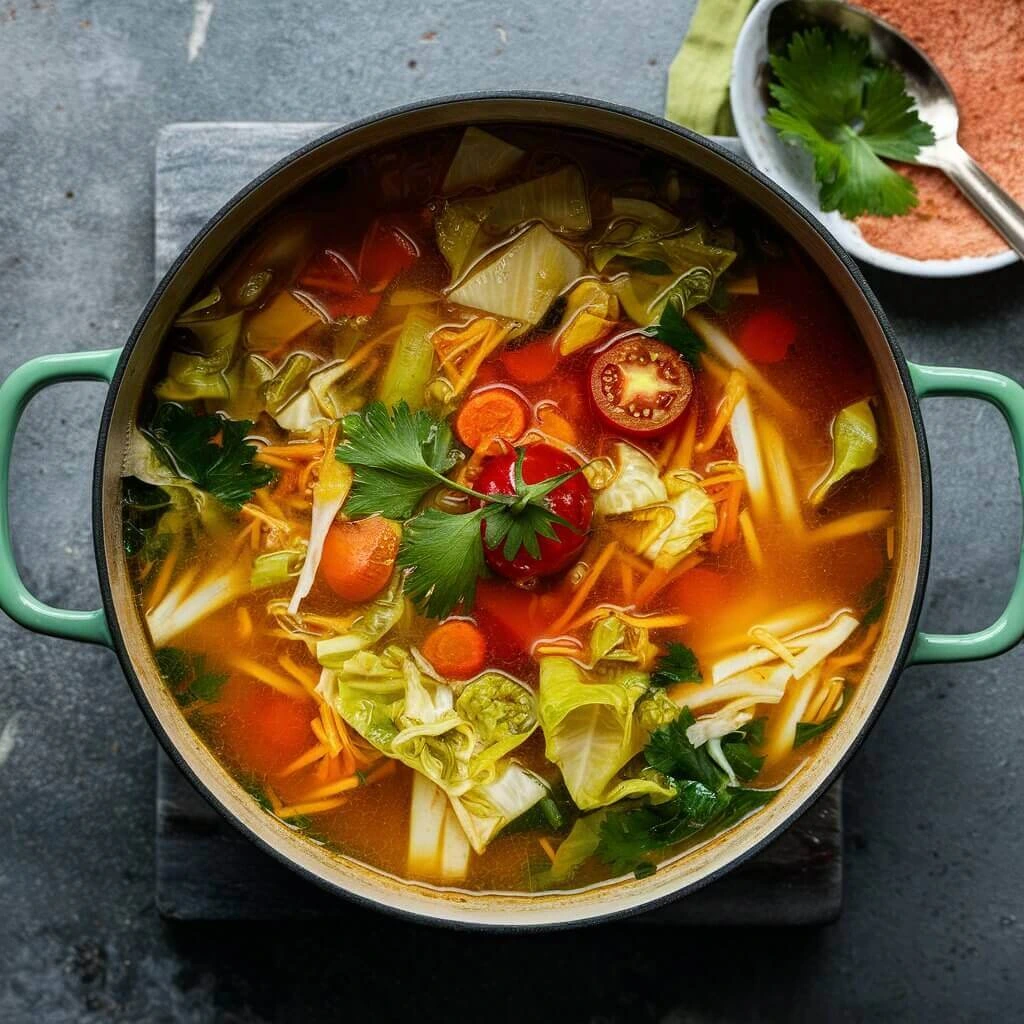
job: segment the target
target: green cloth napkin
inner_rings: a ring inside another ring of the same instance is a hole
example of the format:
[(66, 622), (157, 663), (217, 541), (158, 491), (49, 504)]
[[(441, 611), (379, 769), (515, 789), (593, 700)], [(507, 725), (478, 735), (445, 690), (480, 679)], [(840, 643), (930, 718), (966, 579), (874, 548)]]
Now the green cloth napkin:
[(669, 69), (665, 110), (665, 118), (704, 134), (736, 135), (729, 105), (729, 86), (734, 48), (742, 25), (756, 0), (698, 0), (698, 4), (683, 42)]

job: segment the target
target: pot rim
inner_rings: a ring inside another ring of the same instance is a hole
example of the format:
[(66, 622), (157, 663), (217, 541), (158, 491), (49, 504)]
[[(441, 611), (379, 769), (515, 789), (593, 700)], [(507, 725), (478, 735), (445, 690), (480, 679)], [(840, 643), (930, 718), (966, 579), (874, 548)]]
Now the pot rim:
[[(909, 658), (921, 612), (929, 566), (931, 542), (931, 476), (929, 455), (920, 407), (906, 361), (885, 314), (857, 264), (832, 235), (809, 211), (755, 167), (701, 134), (644, 111), (598, 99), (559, 92), (509, 90), (460, 92), (393, 107), (342, 125), (297, 148), (242, 187), (210, 217), (173, 262), (154, 289), (123, 347), (103, 408), (94, 462), (92, 506), (93, 534), (101, 596), (115, 653), (138, 705), (166, 753), (212, 807), (263, 852), (330, 894), (408, 921), (454, 929), (508, 934), (563, 930), (628, 918), (663, 906), (711, 884), (760, 852), (805, 813), (838, 778), (875, 724)], [(103, 470), (114, 407), (128, 362), (148, 323), (183, 264), (226, 215), (283, 170), (315, 150), (377, 122), (457, 103), (482, 103), (498, 100), (604, 110), (661, 129), (713, 154), (737, 168), (779, 199), (824, 241), (849, 274), (879, 326), (905, 392), (920, 460), (921, 478), (921, 549), (905, 631), (886, 679), (855, 736), (822, 779), (785, 818), (718, 868), (669, 892), (619, 909), (556, 921), (495, 923), (421, 913), (355, 893), (313, 872), (278, 849), (231, 812), (187, 761), (160, 721), (133, 665), (115, 609), (103, 530)]]

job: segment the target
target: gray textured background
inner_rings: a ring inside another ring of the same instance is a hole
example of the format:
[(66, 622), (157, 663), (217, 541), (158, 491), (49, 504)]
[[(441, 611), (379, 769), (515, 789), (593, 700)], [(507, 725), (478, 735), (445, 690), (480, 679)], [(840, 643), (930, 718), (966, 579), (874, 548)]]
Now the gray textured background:
[[(648, 932), (619, 928), (528, 938), (464, 937), (353, 912), (351, 927), (166, 926), (152, 906), (153, 742), (110, 654), (31, 636), (3, 620), (0, 625), (0, 867), (0, 1021), (314, 1021), (344, 1017), (467, 1020), (529, 1017), (565, 1021), (985, 1020), (1017, 1017), (1024, 988), (1024, 894), (1020, 864), (1024, 704), (1020, 697), (1021, 651), (984, 665), (910, 670), (847, 776), (848, 901), (840, 924), (814, 932)], [(187, 120), (343, 121), (397, 103), (463, 89), (526, 88), (575, 91), (659, 112), (665, 71), (692, 9), (692, 1), (458, 3), (214, 2), (205, 46), (191, 63), (186, 46), (196, 7), (191, 0), (90, 3), (67, 0), (2, 0), (0, 12), (0, 376), (36, 353), (114, 346), (124, 338), (148, 295), (152, 277), (153, 144), (161, 124)], [(925, 413), (936, 466), (936, 551), (927, 621), (933, 630), (979, 627), (996, 614), (1011, 585), (1021, 520), (1010, 446), (996, 414), (973, 404), (938, 400)], [(17, 442), (12, 506), (20, 558), (29, 584), (44, 598), (80, 608), (97, 603), (88, 514), (89, 472), (102, 393), (92, 384), (51, 389), (31, 406)], [(911, 358), (981, 366), (1019, 375), (1024, 327), (1024, 272), (1015, 267), (984, 278), (934, 284), (871, 275)]]

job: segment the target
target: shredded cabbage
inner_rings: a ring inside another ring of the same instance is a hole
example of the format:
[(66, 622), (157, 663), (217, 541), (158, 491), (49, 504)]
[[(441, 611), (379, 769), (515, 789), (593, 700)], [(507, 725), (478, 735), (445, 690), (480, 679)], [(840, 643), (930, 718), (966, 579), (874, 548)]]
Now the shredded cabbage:
[(666, 487), (659, 475), (657, 465), (646, 453), (626, 442), (619, 441), (614, 444), (614, 459), (617, 469), (616, 475), (609, 485), (598, 491), (594, 499), (594, 508), (597, 513), (603, 516), (625, 514), (644, 507), (665, 502), (668, 497)]

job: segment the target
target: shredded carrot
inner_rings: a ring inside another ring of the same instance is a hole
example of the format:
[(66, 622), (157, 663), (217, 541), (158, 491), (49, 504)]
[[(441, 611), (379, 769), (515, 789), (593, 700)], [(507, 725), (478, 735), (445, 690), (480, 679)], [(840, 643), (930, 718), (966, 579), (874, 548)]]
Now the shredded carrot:
[(396, 762), (389, 758), (387, 758), (365, 775), (364, 782), (367, 785), (388, 777), (394, 773), (396, 769)]
[(314, 695), (319, 680), (315, 673), (300, 666), (286, 653), (280, 655), (277, 660), (279, 664), (286, 672), (300, 683), (310, 694)]
[(287, 696), (306, 699), (307, 695), (305, 688), (254, 660), (235, 654), (228, 658), (228, 663), (232, 668), (265, 684)]
[[(466, 352), (486, 337), (490, 330), (487, 318), (477, 318), (460, 327), (442, 329), (435, 332), (432, 337), (433, 344), (441, 357), (439, 369), (443, 370), (459, 356)], [(453, 343), (453, 347), (449, 347), (449, 343)]]
[(634, 595), (634, 602), (637, 607), (642, 607), (671, 583), (693, 568), (700, 564), (702, 560), (700, 554), (694, 553), (685, 558), (671, 570), (660, 568), (651, 569), (646, 575)]
[(746, 377), (734, 369), (729, 375), (725, 388), (725, 392), (717, 410), (715, 419), (707, 432), (696, 445), (696, 452), (701, 453), (709, 451), (717, 444), (738, 403), (746, 393), (747, 387)]
[(253, 492), (253, 497), (262, 509), (270, 515), (282, 520), (286, 519), (284, 512), (267, 492), (265, 489), (260, 489)]
[(720, 485), (745, 480), (745, 475), (740, 471), (717, 473), (700, 480), (700, 485), (706, 489)]
[(253, 455), (253, 461), (257, 462), (287, 471), (296, 469), (296, 463), (284, 458), (268, 454), (261, 451)]
[(319, 715), (332, 757), (338, 756), (341, 752), (343, 748), (332, 717), (329, 709), (326, 704), (321, 704), (319, 710)]
[(886, 531), (886, 551), (888, 560), (892, 562), (895, 552), (895, 526), (889, 526)]
[(329, 752), (330, 745), (321, 721), (318, 716), (310, 721), (310, 728), (321, 745), (323, 745)]
[(285, 521), (270, 515), (262, 509), (248, 501), (240, 507), (241, 512), (251, 517), (259, 520), (271, 527), (285, 532), (289, 531), (289, 524)]
[(147, 597), (147, 608), (155, 608), (165, 596), (169, 588), (172, 576), (180, 554), (180, 544), (174, 543), (168, 552)]
[(531, 653), (536, 656), (557, 656), (576, 657), (582, 650), (582, 645), (577, 642), (568, 643), (573, 638), (564, 638), (558, 642), (549, 644), (541, 643), (535, 644)]
[(330, 753), (324, 745), (317, 743), (276, 774), (282, 777), (286, 777), (314, 763)]
[(253, 624), (251, 615), (247, 607), (241, 606), (237, 609), (238, 628), (237, 632), (240, 640), (245, 641), (251, 638), (253, 631)]
[(637, 615), (617, 606), (611, 605), (601, 605), (576, 618), (567, 627), (568, 631), (573, 631), (590, 622), (614, 615), (629, 625), (645, 629), (656, 629), (673, 628), (685, 625), (690, 621), (690, 616), (683, 614), (649, 615)]
[(650, 564), (642, 558), (620, 547), (616, 552), (615, 558), (622, 563), (629, 566), (632, 570), (642, 575), (646, 575), (650, 568)]
[(625, 562), (619, 562), (620, 574), (620, 584), (623, 594), (624, 600), (631, 603), (634, 593), (634, 584), (633, 571), (631, 566)]
[(342, 779), (317, 788), (306, 794), (302, 799), (309, 801), (319, 800), (339, 795), (359, 787), (361, 783), (357, 775), (351, 775)]
[(541, 848), (552, 863), (555, 861), (556, 852), (550, 841), (547, 837), (540, 837), (538, 841)]
[(317, 467), (317, 464), (313, 462), (308, 462), (300, 472), (299, 476), (298, 487), (299, 492), (304, 494), (310, 486), (310, 478)]
[(878, 621), (869, 626), (861, 643), (851, 651), (846, 654), (835, 656), (829, 660), (829, 665), (833, 668), (839, 668), (854, 665), (864, 661), (870, 652), (880, 632), (881, 626)]
[(729, 497), (725, 509), (727, 521), (723, 543), (730, 546), (738, 539), (738, 520), (740, 503), (745, 485), (743, 479), (732, 483)]
[(362, 363), (376, 349), (396, 337), (401, 332), (401, 325), (398, 325), (382, 333), (364, 344), (343, 361), (347, 373)]
[(718, 523), (709, 543), (710, 552), (718, 553), (730, 535), (734, 541), (736, 536), (735, 521), (738, 516), (739, 504), (743, 489), (743, 481), (735, 481), (726, 486), (724, 498), (720, 499), (725, 505), (719, 512)]
[(322, 800), (281, 807), (274, 812), (278, 818), (285, 819), (321, 813), (341, 807), (347, 802), (345, 797)]
[(551, 634), (556, 635), (562, 631), (577, 613), (598, 581), (601, 575), (618, 548), (618, 541), (611, 541), (603, 549), (562, 614), (551, 626)]
[(669, 468), (673, 470), (690, 469), (692, 465), (699, 415), (695, 402), (689, 409), (686, 422), (682, 431), (679, 443), (669, 461)]
[(259, 454), (275, 456), (287, 459), (321, 459), (325, 451), (323, 444), (318, 442), (304, 442), (279, 445), (266, 445), (259, 448)]
[(453, 383), (455, 394), (460, 394), (472, 381), (483, 362), (504, 343), (511, 330), (507, 327), (500, 325), (495, 321), (490, 321), (494, 325), (489, 335), (483, 340), (475, 353), (468, 359), (464, 368)]

